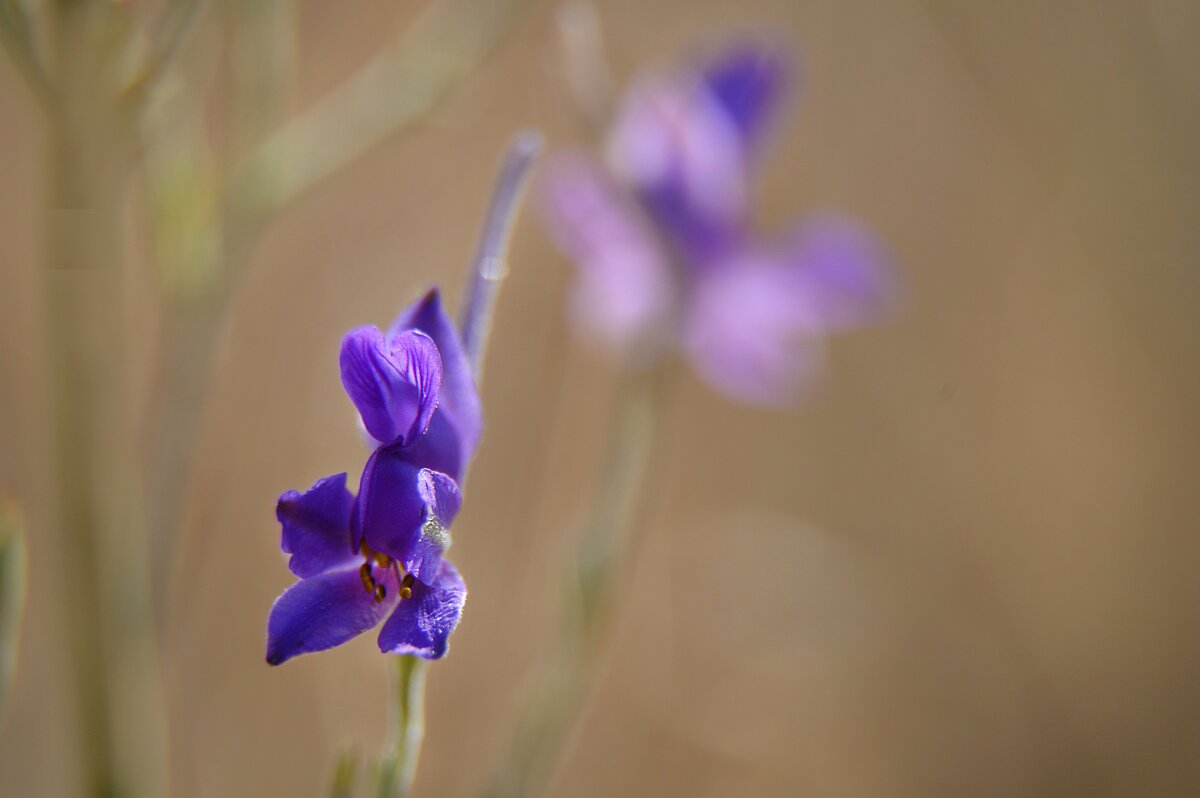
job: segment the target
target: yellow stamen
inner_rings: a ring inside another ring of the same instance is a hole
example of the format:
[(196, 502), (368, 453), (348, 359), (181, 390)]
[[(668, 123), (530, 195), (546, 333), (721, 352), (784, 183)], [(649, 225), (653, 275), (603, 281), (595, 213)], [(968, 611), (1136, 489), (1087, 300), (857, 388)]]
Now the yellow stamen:
[(407, 586), (402, 586), (399, 593), (401, 599), (407, 599), (411, 598), (412, 592), (411, 587)]
[(377, 584), (374, 590), (374, 598), (377, 603), (381, 603), (386, 596), (386, 586), (383, 584)]

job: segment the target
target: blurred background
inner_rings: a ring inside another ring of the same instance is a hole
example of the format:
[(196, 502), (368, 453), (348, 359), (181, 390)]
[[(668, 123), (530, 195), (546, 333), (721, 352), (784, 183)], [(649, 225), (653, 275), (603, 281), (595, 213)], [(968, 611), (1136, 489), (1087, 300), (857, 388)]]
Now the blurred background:
[[(1188, 0), (969, 3), (844, 0), (606, 0), (598, 6), (613, 67), (622, 82), (644, 67), (668, 65), (730, 33), (763, 29), (794, 42), (804, 67), (802, 102), (758, 186), (767, 228), (815, 206), (856, 213), (893, 246), (906, 289), (906, 310), (884, 325), (834, 339), (824, 388), (794, 411), (758, 411), (730, 404), (675, 367), (650, 520), (627, 579), (611, 652), (549, 789), (561, 796), (1183, 796), (1200, 792), (1200, 494), (1199, 347), (1200, 343), (1200, 5)], [(564, 83), (553, 4), (541, 2), (428, 117), (320, 184), (265, 228), (229, 308), (185, 498), (184, 536), (163, 602), (171, 795), (321, 795), (338, 750), (375, 751), (384, 733), (388, 687), (373, 636), (272, 670), (262, 662), (266, 610), (291, 579), (278, 550), (275, 496), (341, 469), (357, 473), (364, 455), (336, 369), (341, 334), (354, 325), (381, 324), (435, 280), (457, 302), (498, 161), (513, 130), (532, 123), (545, 131), (550, 151), (587, 140)], [(472, 796), (494, 763), (554, 627), (561, 566), (594, 483), (617, 372), (611, 360), (571, 337), (563, 307), (571, 272), (527, 212), (519, 227), (482, 386), (488, 427), (455, 534), (455, 557), (472, 593), (450, 657), (432, 667), (418, 796)], [(16, 679), (0, 729), (0, 794), (66, 796), (79, 790), (61, 564), (74, 555), (48, 518), (45, 319), (39, 273), (47, 133), (27, 90), (6, 62), (0, 73), (0, 475), (29, 518), (30, 580)], [(291, 108), (308, 107), (395, 37), (422, 4), (298, 2), (297, 80)], [(129, 320), (136, 346), (151, 351), (162, 322), (148, 309)], [(187, 53), (216, 45), (220, 27), (203, 18)]]

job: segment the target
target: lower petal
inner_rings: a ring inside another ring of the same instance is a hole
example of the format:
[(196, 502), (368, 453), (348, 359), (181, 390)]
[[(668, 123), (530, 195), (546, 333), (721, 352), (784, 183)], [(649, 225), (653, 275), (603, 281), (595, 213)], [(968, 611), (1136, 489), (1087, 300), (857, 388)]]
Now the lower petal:
[(378, 449), (368, 461), (361, 480), (356, 518), (362, 537), (370, 548), (396, 559), (414, 577), (427, 584), (436, 578), (442, 555), (449, 544), (449, 530), (461, 503), (457, 484), (446, 474), (409, 463), (407, 448), (391, 447)]
[(794, 401), (820, 367), (824, 352), (819, 336), (820, 326), (808, 307), (787, 285), (788, 275), (782, 269), (755, 262), (734, 263), (706, 276), (697, 284), (684, 334), (684, 347), (697, 373), (714, 387), (742, 402), (763, 405), (779, 405)]
[(398, 585), (391, 570), (374, 568), (374, 576), (384, 587), (386, 594), (382, 602), (376, 602), (375, 597), (365, 588), (358, 567), (349, 567), (299, 581), (288, 589), (275, 601), (269, 615), (266, 660), (271, 665), (278, 665), (298, 655), (325, 650), (339, 645), (376, 626), (396, 604), (399, 593)]
[(442, 658), (447, 649), (449, 636), (459, 623), (467, 595), (465, 583), (453, 565), (447, 560), (443, 560), (438, 576), (431, 585), (413, 584), (411, 597), (400, 602), (380, 631), (379, 646), (384, 653), (416, 655), (428, 659)]

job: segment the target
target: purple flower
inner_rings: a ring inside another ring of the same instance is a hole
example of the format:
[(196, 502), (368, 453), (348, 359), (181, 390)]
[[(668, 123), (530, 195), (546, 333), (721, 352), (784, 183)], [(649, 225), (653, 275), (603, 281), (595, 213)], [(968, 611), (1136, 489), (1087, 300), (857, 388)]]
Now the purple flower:
[(891, 294), (883, 248), (867, 230), (850, 219), (823, 213), (804, 218), (785, 235), (765, 236), (752, 229), (749, 203), (751, 179), (765, 142), (778, 121), (789, 80), (788, 64), (780, 54), (754, 42), (738, 44), (689, 71), (643, 77), (627, 91), (605, 140), (603, 161), (581, 153), (566, 154), (550, 165), (543, 187), (543, 215), (555, 243), (579, 268), (571, 302), (574, 317), (584, 331), (629, 354), (651, 359), (674, 347), (682, 351), (702, 378), (731, 396), (753, 403), (780, 403), (794, 398), (821, 360), (821, 339), (826, 333), (867, 323), (884, 309)]
[(467, 589), (455, 567), (443, 556), (450, 543), (450, 529), (461, 503), (458, 482), (478, 443), (482, 424), (480, 404), (466, 354), (435, 290), (429, 294), (398, 317), (386, 334), (373, 327), (356, 328), (344, 337), (340, 360), (343, 385), (375, 446), (362, 472), (357, 498), (346, 488), (346, 473), (323, 478), (305, 492), (288, 491), (280, 496), (276, 514), (282, 526), (281, 549), (290, 556), (289, 567), (300, 579), (275, 601), (268, 620), (267, 662), (275, 666), (294, 656), (337, 646), (384, 621), (378, 640), (382, 652), (440, 658), (446, 651), (448, 637), (460, 620)]

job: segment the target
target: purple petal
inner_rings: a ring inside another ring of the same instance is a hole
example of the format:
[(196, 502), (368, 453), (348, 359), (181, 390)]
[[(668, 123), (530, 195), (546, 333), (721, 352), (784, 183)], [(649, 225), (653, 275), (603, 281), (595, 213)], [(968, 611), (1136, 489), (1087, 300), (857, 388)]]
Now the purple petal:
[(374, 577), (386, 587), (386, 597), (380, 604), (365, 590), (357, 565), (299, 581), (284, 592), (275, 602), (269, 615), (266, 660), (270, 665), (278, 665), (297, 655), (325, 650), (339, 645), (376, 626), (396, 604), (399, 594), (399, 587), (392, 569), (374, 569)]
[(287, 491), (280, 496), (277, 505), (277, 517), (282, 526), (281, 550), (291, 555), (288, 567), (300, 578), (309, 577), (346, 563), (355, 558), (356, 551), (350, 531), (350, 516), (354, 496), (345, 488), (346, 474), (341, 473), (318, 480), (307, 492)]
[(861, 326), (884, 315), (896, 299), (896, 289), (889, 265), (891, 260), (880, 241), (862, 225), (848, 218), (827, 214), (814, 217), (802, 224), (792, 236), (789, 258), (796, 290), (802, 293), (823, 325), (830, 330)]
[(451, 425), (440, 406), (432, 417), (426, 433), (404, 447), (403, 456), (410, 463), (417, 466), (443, 472), (456, 480), (460, 479), (466, 463), (461, 446), (461, 440), (457, 432)]
[(753, 404), (780, 404), (793, 401), (824, 358), (817, 332), (821, 331), (819, 320), (792, 286), (792, 274), (773, 261), (747, 254), (702, 277), (697, 284), (684, 332), (684, 347), (696, 371), (710, 384), (736, 399)]
[(449, 543), (449, 529), (459, 506), (458, 487), (449, 476), (416, 466), (405, 458), (406, 450), (395, 446), (380, 448), (371, 455), (363, 472), (357, 506), (357, 520), (363, 537), (371, 548), (395, 558), (418, 579), (428, 582), (436, 573), (442, 555)]
[(462, 456), (469, 460), (478, 445), (482, 428), (482, 409), (470, 363), (454, 325), (445, 312), (438, 289), (432, 289), (420, 300), (401, 312), (388, 331), (389, 338), (409, 329), (416, 329), (430, 336), (437, 346), (442, 358), (443, 374), (438, 407), (458, 435)]
[(547, 230), (563, 253), (577, 264), (579, 275), (572, 297), (572, 316), (586, 332), (615, 346), (627, 346), (646, 336), (669, 315), (674, 289), (666, 257), (636, 207), (630, 207), (612, 182), (588, 157), (564, 156), (548, 164), (541, 192), (541, 211)]
[(359, 412), (371, 437), (383, 442), (410, 441), (424, 433), (437, 403), (442, 374), (442, 362), (435, 343), (428, 335), (413, 330), (386, 339), (376, 327), (362, 327), (351, 331), (344, 337), (340, 358), (343, 386)]
[(780, 52), (755, 41), (748, 41), (732, 47), (710, 62), (702, 72), (702, 80), (741, 134), (744, 146), (749, 149), (758, 143), (778, 112), (781, 99), (787, 86), (790, 66)]
[(711, 92), (690, 76), (672, 79), (654, 78), (641, 81), (627, 93), (606, 144), (607, 161), (617, 175), (634, 186), (656, 222), (685, 259), (704, 258), (745, 222), (748, 196), (747, 160), (739, 129)]
[(465, 584), (455, 567), (447, 560), (443, 560), (437, 577), (431, 585), (413, 584), (411, 598), (400, 601), (394, 612), (381, 629), (379, 637), (379, 646), (383, 653), (416, 655), (428, 659), (438, 659), (446, 653), (448, 638), (460, 620), (467, 595)]

